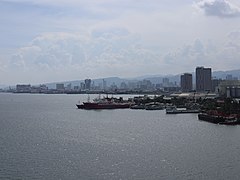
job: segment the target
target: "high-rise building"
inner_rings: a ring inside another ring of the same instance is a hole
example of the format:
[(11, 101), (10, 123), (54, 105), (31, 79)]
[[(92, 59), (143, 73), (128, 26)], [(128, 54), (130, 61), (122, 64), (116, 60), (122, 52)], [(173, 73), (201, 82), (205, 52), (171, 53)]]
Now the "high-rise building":
[(192, 84), (192, 74), (188, 73), (183, 73), (185, 74), (181, 75), (181, 88), (182, 92), (187, 92), (191, 91), (193, 87)]
[(169, 87), (169, 78), (163, 78), (162, 83), (163, 81), (163, 86), (165, 87)]
[(211, 91), (212, 89), (212, 75), (211, 68), (197, 67), (196, 70), (196, 91), (198, 92)]
[(91, 79), (85, 79), (85, 89), (90, 90), (91, 88)]
[(83, 90), (85, 89), (85, 83), (81, 82), (80, 85), (80, 89)]
[(103, 79), (102, 88), (104, 90), (106, 90), (107, 86), (107, 82)]

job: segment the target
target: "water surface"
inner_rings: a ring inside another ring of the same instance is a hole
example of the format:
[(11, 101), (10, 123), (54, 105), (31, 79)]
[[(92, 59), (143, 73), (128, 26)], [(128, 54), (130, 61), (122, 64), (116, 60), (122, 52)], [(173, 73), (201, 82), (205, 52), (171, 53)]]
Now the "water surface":
[(76, 109), (75, 104), (80, 100), (87, 100), (87, 95), (51, 95), (29, 94), (0, 94), (0, 179), (239, 179), (240, 157), (240, 126), (233, 126), (217, 125), (199, 121), (196, 114), (188, 114), (166, 115), (163, 110), (153, 111), (122, 109), (116, 110), (82, 110)]

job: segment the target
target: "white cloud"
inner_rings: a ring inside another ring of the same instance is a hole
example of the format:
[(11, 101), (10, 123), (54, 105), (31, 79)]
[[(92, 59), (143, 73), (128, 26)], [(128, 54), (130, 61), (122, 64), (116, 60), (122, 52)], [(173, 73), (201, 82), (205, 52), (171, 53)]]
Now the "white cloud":
[(177, 68), (181, 69), (183, 72), (189, 70), (193, 69), (200, 64), (201, 65), (202, 64), (203, 65), (208, 63), (208, 59), (207, 58), (210, 54), (211, 53), (207, 53), (206, 50), (207, 49), (202, 42), (198, 39), (196, 39), (193, 44), (186, 45), (181, 48), (177, 49), (179, 50), (169, 52), (164, 58), (165, 62), (170, 64), (168, 65), (171, 66), (178, 66)]
[(222, 61), (225, 62), (226, 67), (229, 69), (235, 69), (239, 67), (240, 65), (240, 31), (234, 31), (228, 34), (228, 39), (222, 48), (217, 55), (217, 58)]
[[(78, 79), (88, 77), (111, 76), (109, 75), (124, 76), (133, 76), (138, 75), (145, 71), (147, 73), (150, 68), (156, 71), (159, 64), (159, 58), (157, 53), (149, 49), (144, 48), (141, 41), (137, 35), (132, 34), (126, 30), (121, 28), (120, 29), (115, 28), (111, 29), (97, 30), (87, 36), (82, 36), (81, 34), (63, 33), (51, 33), (43, 34), (37, 37), (25, 47), (20, 48), (17, 53), (13, 57), (9, 65), (9, 69), (14, 66), (15, 69), (23, 69), (26, 71), (41, 71), (41, 73), (59, 72), (65, 72), (62, 74), (71, 74), (71, 77), (78, 77)], [(50, 74), (53, 79), (58, 77), (54, 77), (54, 73)]]
[(208, 16), (216, 16), (222, 18), (227, 18), (240, 17), (240, 7), (237, 7), (239, 6), (233, 4), (226, 0), (203, 0), (197, 3), (197, 7), (204, 10), (205, 14)]
[(238, 40), (236, 41), (240, 42), (240, 31), (234, 31), (228, 34), (228, 38), (231, 40)]
[[(3, 29), (0, 35), (1, 39), (0, 46), (0, 64), (3, 70), (9, 69), (7, 74), (0, 74), (4, 82), (8, 80), (17, 82), (22, 79), (27, 82), (33, 81), (35, 82), (54, 81), (70, 79), (82, 79), (86, 77), (120, 76), (125, 77), (147, 74), (174, 74), (193, 70), (196, 65), (216, 66), (217, 68), (234, 66), (221, 58), (230, 59), (232, 64), (238, 64), (239, 59), (238, 50), (239, 46), (238, 39), (238, 31), (232, 33), (228, 36), (225, 35), (234, 29), (240, 29), (239, 18), (229, 18), (238, 16), (239, 6), (238, 0), (200, 0), (195, 4), (209, 16), (230, 17), (223, 21), (219, 18), (207, 18), (196, 12), (192, 5), (193, 0), (163, 0), (159, 1), (151, 0), (91, 0), (87, 1), (77, 0), (5, 0), (0, 2), (0, 24)], [(207, 41), (211, 38), (211, 43)], [(5, 51), (8, 47), (9, 51)]]
[(215, 44), (211, 41), (203, 42), (198, 39), (194, 42), (190, 44), (186, 45), (179, 49), (175, 51), (170, 51), (164, 58), (165, 62), (173, 66), (178, 66), (178, 70), (181, 69), (183, 73), (184, 71), (189, 72), (189, 70), (193, 69), (197, 66), (208, 66), (213, 68), (213, 70), (217, 70), (238, 69), (240, 66), (240, 31), (236, 31), (229, 33), (227, 37), (227, 41), (223, 44)]
[(0, 72), (6, 71), (5, 70), (6, 66), (2, 61), (0, 57)]
[(109, 29), (103, 29), (95, 30), (86, 36), (76, 33), (48, 33), (38, 36), (25, 47), (20, 48), (17, 53), (13, 56), (11, 63), (9, 64), (9, 68), (14, 67), (15, 70), (23, 70), (29, 74), (37, 72), (33, 81), (37, 81), (43, 82), (44, 78), (48, 77), (48, 81), (66, 80), (73, 79), (82, 79), (88, 77), (93, 78), (111, 76), (131, 77), (146, 74), (174, 74), (193, 71), (195, 67), (200, 65), (212, 67), (213, 70), (234, 69), (240, 65), (239, 61), (240, 57), (240, 31), (235, 31), (228, 34), (226, 43), (217, 45), (212, 41), (204, 41), (197, 39), (192, 43), (186, 45), (175, 50), (169, 51), (169, 53), (164, 53), (157, 49), (145, 48), (144, 43), (139, 36), (131, 33), (125, 29), (119, 28)]

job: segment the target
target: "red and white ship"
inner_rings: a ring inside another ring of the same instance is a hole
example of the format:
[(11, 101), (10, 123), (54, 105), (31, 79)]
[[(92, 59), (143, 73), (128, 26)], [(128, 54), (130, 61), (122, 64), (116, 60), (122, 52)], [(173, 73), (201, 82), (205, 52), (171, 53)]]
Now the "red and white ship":
[(125, 101), (124, 102), (122, 98), (111, 98), (105, 97), (107, 98), (100, 99), (96, 99), (92, 102), (84, 102), (81, 104), (76, 104), (77, 108), (80, 109), (117, 109), (130, 108), (131, 102)]

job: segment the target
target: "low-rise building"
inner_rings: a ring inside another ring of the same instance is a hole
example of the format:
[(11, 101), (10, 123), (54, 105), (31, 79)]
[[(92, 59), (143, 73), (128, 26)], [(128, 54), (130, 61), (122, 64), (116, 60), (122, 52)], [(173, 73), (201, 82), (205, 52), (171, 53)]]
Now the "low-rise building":
[(16, 92), (19, 93), (30, 93), (31, 91), (31, 85), (29, 84), (27, 85), (23, 84), (20, 84), (16, 85)]
[(220, 96), (228, 97), (237, 98), (235, 97), (240, 97), (240, 81), (238, 80), (223, 80), (219, 85), (218, 87), (218, 91)]

